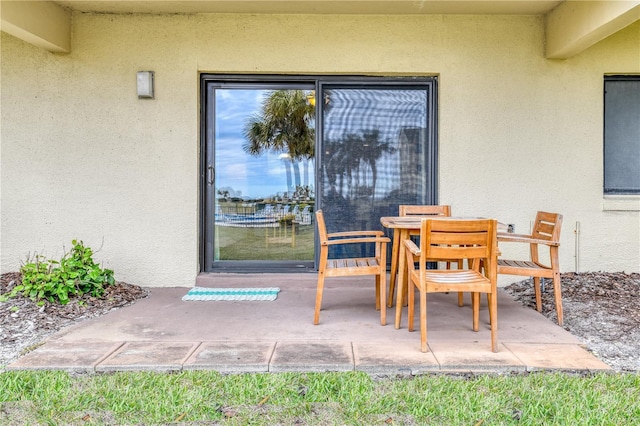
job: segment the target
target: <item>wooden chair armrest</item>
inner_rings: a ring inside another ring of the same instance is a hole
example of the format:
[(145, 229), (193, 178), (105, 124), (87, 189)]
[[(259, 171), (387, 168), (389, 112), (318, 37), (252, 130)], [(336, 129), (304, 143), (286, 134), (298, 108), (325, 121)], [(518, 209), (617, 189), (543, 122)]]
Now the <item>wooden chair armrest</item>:
[(521, 239), (519, 238), (526, 239), (530, 239), (533, 237), (529, 234), (522, 234), (512, 233), (502, 232), (498, 232), (497, 234), (499, 239), (503, 238), (508, 239)]
[(390, 239), (387, 237), (364, 237), (360, 238), (344, 238), (326, 241), (321, 244), (326, 246), (333, 245), (345, 244), (362, 243), (390, 243)]
[(516, 242), (532, 244), (540, 244), (550, 246), (559, 246), (560, 244), (558, 241), (546, 240), (532, 238), (531, 236), (522, 234), (499, 234), (497, 238), (499, 242)]
[(420, 249), (413, 241), (408, 239), (409, 240), (404, 240), (405, 248), (411, 252), (414, 256), (417, 256), (421, 254), (421, 250)]
[(384, 231), (347, 231), (341, 232), (331, 233), (327, 234), (327, 238), (344, 237), (370, 236), (375, 236), (379, 237), (384, 235)]

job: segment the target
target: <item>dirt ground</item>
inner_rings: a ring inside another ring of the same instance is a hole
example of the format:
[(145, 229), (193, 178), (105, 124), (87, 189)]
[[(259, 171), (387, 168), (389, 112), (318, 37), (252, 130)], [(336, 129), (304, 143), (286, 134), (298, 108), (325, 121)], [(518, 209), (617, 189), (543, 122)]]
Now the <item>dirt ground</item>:
[[(581, 339), (589, 350), (617, 371), (640, 371), (640, 274), (608, 273), (562, 273), (564, 328)], [(46, 303), (40, 306), (28, 299), (20, 296), (0, 303), (0, 366), (10, 363), (26, 352), (36, 347), (49, 335), (71, 324), (88, 319), (131, 304), (137, 300), (148, 296), (148, 290), (134, 285), (119, 282), (108, 288), (103, 298), (98, 299), (87, 296), (64, 305)], [(506, 291), (526, 306), (536, 309), (532, 280), (525, 280), (506, 287)], [(556, 321), (552, 284), (549, 280), (545, 285), (542, 314)], [(7, 293), (20, 282), (20, 274), (8, 273), (0, 276), (0, 294)]]
[[(640, 274), (608, 273), (566, 273), (561, 275), (563, 309), (564, 317), (564, 328), (582, 340), (589, 351), (618, 371), (640, 371)], [(532, 278), (530, 279), (509, 285), (505, 289), (518, 301), (535, 310), (535, 297)], [(557, 322), (553, 295), (553, 285), (550, 279), (546, 281), (542, 299), (542, 314)]]
[[(20, 296), (10, 299), (6, 302), (0, 302), (0, 366), (5, 365), (17, 359), (23, 353), (35, 348), (48, 336), (67, 326), (84, 320), (103, 315), (114, 309), (120, 308), (132, 304), (137, 300), (148, 296), (148, 291), (140, 287), (117, 281), (116, 285), (108, 286), (102, 298), (94, 298), (86, 295), (81, 298), (72, 300), (66, 305), (57, 304), (46, 302), (41, 306), (26, 297)], [(8, 273), (0, 275), (0, 294), (8, 293), (19, 283), (21, 278), (19, 273)]]

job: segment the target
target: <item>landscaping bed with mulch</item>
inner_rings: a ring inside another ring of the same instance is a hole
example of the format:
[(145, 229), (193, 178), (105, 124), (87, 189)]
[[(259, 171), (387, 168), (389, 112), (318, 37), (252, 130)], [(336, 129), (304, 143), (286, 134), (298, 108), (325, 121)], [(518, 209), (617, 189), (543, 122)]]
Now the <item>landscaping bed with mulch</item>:
[[(640, 274), (610, 273), (565, 273), (561, 275), (564, 319), (564, 328), (581, 339), (589, 351), (618, 371), (640, 371)], [(535, 296), (533, 286), (533, 280), (529, 279), (508, 286), (504, 289), (524, 305), (535, 309)], [(542, 314), (557, 322), (552, 280), (546, 280), (542, 300)]]
[[(65, 305), (56, 303), (44, 302), (41, 306), (27, 297), (19, 295), (4, 302), (0, 302), (0, 366), (5, 365), (15, 360), (24, 352), (36, 347), (48, 336), (69, 325), (88, 319), (101, 316), (113, 310), (132, 304), (137, 300), (148, 296), (148, 291), (140, 287), (122, 282), (118, 282), (105, 288), (105, 292), (101, 298), (96, 298), (86, 294), (79, 298), (75, 298)], [(21, 275), (17, 273), (8, 273), (0, 275), (0, 294), (8, 293), (21, 282)]]

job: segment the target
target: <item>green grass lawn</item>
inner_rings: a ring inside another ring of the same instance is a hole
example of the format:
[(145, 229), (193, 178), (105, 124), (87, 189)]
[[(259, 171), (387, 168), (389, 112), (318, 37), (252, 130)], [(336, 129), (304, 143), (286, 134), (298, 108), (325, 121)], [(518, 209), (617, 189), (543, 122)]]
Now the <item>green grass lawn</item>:
[(640, 376), (636, 374), (598, 374), (582, 377), (573, 375), (543, 373), (504, 376), (490, 375), (463, 377), (441, 375), (375, 379), (363, 373), (263, 374), (223, 375), (213, 372), (183, 372), (171, 374), (140, 372), (86, 375), (72, 375), (62, 372), (17, 372), (0, 373), (0, 424), (37, 424), (156, 425), (160, 424), (291, 425), (516, 425), (637, 425), (640, 418)]
[(217, 238), (216, 244), (220, 251), (217, 260), (301, 260), (313, 261), (314, 257), (314, 225), (295, 225), (295, 244), (293, 248), (290, 240), (286, 242), (269, 242), (273, 238), (291, 239), (292, 233), (290, 225), (285, 231), (284, 227), (276, 228), (243, 228), (216, 226)]

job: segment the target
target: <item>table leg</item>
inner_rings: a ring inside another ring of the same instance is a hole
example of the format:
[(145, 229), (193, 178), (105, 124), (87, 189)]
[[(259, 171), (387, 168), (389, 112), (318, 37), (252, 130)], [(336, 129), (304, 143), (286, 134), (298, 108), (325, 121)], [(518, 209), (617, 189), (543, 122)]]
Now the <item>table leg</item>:
[(404, 289), (406, 285), (405, 280), (406, 266), (406, 258), (404, 242), (408, 237), (409, 231), (405, 229), (401, 229), (399, 240), (398, 261), (398, 273), (396, 295), (396, 311), (395, 328), (400, 329), (403, 304), (403, 298), (405, 291)]
[(400, 230), (393, 230), (393, 240), (392, 249), (391, 266), (389, 286), (389, 292), (387, 300), (387, 305), (390, 309), (393, 305), (393, 300), (397, 279), (396, 280), (398, 269), (398, 262), (399, 244)]

